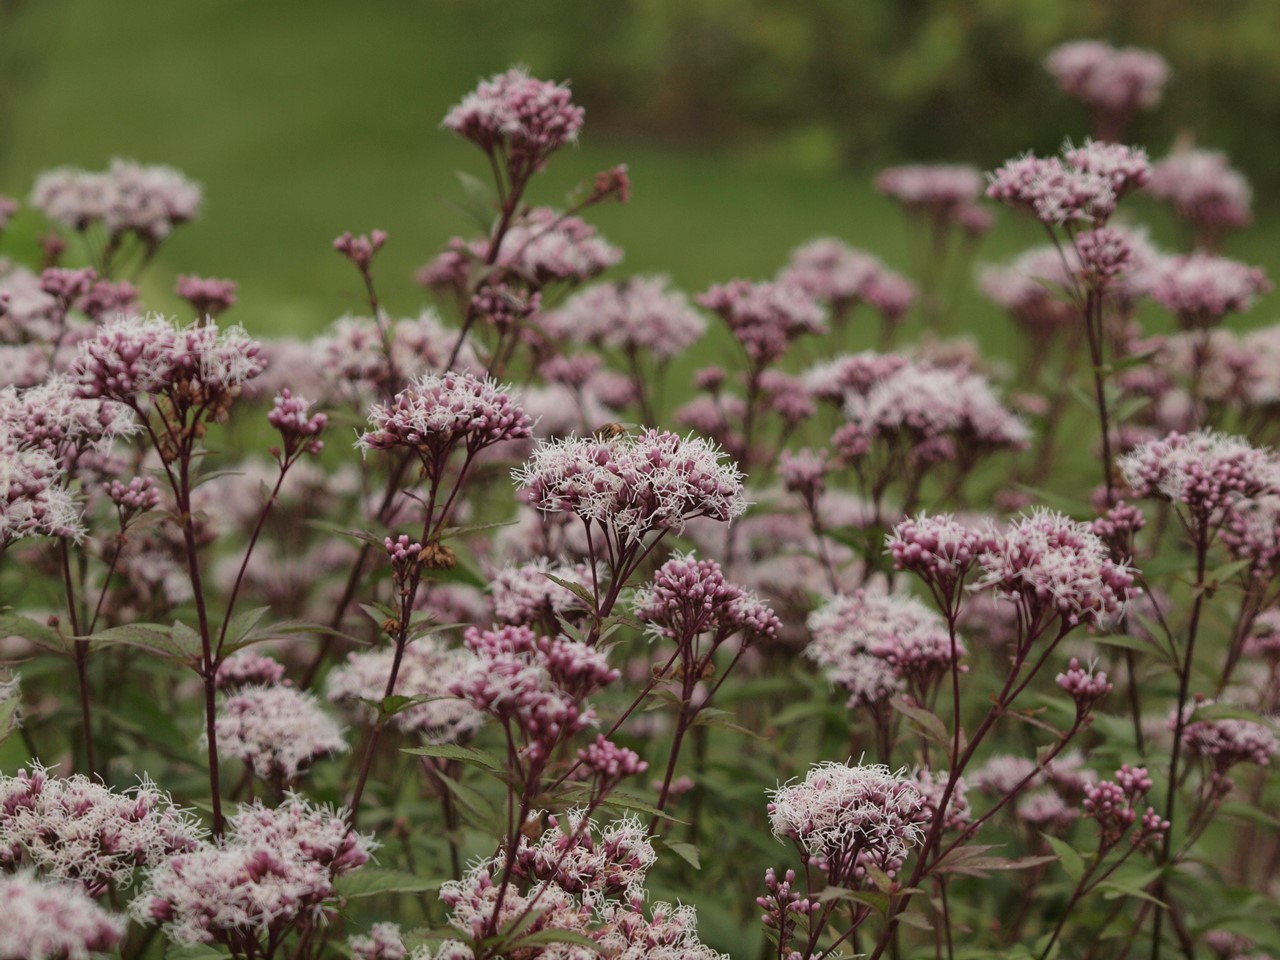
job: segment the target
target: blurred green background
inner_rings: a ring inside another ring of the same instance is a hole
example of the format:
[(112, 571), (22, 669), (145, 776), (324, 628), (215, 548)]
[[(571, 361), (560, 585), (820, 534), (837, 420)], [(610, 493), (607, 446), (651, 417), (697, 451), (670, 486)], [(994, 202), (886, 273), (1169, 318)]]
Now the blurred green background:
[[(437, 127), (446, 110), (482, 77), (522, 62), (539, 76), (569, 79), (588, 116), (580, 147), (558, 156), (532, 189), (534, 201), (557, 203), (574, 184), (617, 162), (629, 163), (635, 186), (632, 205), (595, 210), (592, 219), (628, 252), (621, 272), (664, 271), (692, 291), (718, 279), (772, 276), (792, 246), (819, 234), (836, 234), (913, 273), (906, 233), (896, 210), (870, 187), (879, 166), (909, 160), (966, 161), (987, 169), (1028, 148), (1045, 151), (1089, 129), (1085, 109), (1058, 93), (1039, 62), (1055, 43), (1084, 36), (1151, 47), (1170, 60), (1174, 76), (1161, 109), (1141, 119), (1132, 138), (1160, 157), (1183, 130), (1203, 145), (1224, 148), (1256, 187), (1257, 224), (1225, 250), (1280, 275), (1280, 226), (1269, 202), (1280, 187), (1280, 4), (1272, 0), (933, 0), (383, 0), (377, 3), (111, 0), (0, 0), (0, 191), (24, 199), (38, 170), (65, 163), (101, 169), (114, 156), (174, 165), (206, 186), (204, 215), (167, 244), (144, 290), (150, 303), (178, 310), (168, 291), (175, 271), (230, 277), (242, 285), (236, 317), (256, 333), (313, 331), (364, 302), (355, 276), (328, 247), (337, 233), (383, 227), (392, 237), (379, 262), (384, 297), (395, 311), (414, 312), (424, 299), (410, 275), (453, 234), (470, 231), (454, 170), (482, 171), (480, 154)], [(979, 255), (991, 261), (1040, 240), (1032, 227), (1006, 215)], [(969, 295), (960, 324), (999, 342), (1003, 333), (990, 311)], [(1135, 209), (1171, 247), (1180, 241), (1160, 209), (1140, 199)], [(44, 230), (37, 216), (20, 217), (0, 253)], [(1252, 313), (1250, 324), (1272, 320), (1274, 296)]]

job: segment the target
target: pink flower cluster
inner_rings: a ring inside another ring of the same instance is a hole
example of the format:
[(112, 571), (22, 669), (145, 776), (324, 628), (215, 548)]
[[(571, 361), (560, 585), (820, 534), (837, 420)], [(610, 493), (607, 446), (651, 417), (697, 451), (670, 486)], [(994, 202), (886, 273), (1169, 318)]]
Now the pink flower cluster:
[(201, 201), (201, 188), (173, 168), (162, 166), (143, 166), (133, 162), (115, 159), (106, 172), (90, 172), (69, 168), (50, 170), (38, 176), (29, 202), (51, 219), (79, 232), (99, 223), (110, 238), (132, 232), (149, 244), (159, 244), (175, 227), (196, 218)]
[(205, 835), (196, 818), (178, 808), (147, 779), (121, 794), (80, 774), (67, 778), (50, 777), (46, 768), (36, 765), (11, 777), (0, 773), (0, 864), (7, 867), (30, 866), (44, 876), (76, 885), (95, 898), (112, 889), (130, 885), (135, 868), (156, 865), (169, 855), (194, 848)]
[(1203, 246), (1212, 248), (1223, 233), (1249, 225), (1252, 221), (1252, 192), (1246, 179), (1229, 165), (1226, 155), (1220, 152), (1196, 149), (1185, 149), (1176, 151), (1155, 165), (1147, 189), (1150, 194), (1172, 205), (1176, 214), (1196, 228)]
[(622, 282), (595, 286), (576, 294), (561, 307), (541, 318), (540, 325), (550, 335), (605, 348), (621, 350), (630, 355), (651, 356), (660, 361), (671, 360), (703, 336), (707, 325), (703, 316), (693, 309), (685, 295), (669, 288), (669, 281), (662, 277), (634, 277)]
[(470, 140), (488, 154), (498, 153), (508, 165), (515, 179), (541, 169), (551, 154), (564, 145), (575, 141), (583, 122), (584, 110), (572, 103), (568, 87), (530, 77), (524, 70), (516, 68), (483, 81), (445, 116), (442, 126)]
[(123, 404), (109, 400), (87, 399), (76, 396), (76, 385), (62, 374), (53, 373), (40, 384), (23, 389), (7, 387), (0, 391), (0, 425), (10, 431), (10, 437), (22, 447), (38, 449), (49, 454), (60, 464), (69, 469), (83, 452), (107, 455), (117, 439), (134, 435), (140, 428), (132, 411)]
[[(1114, 846), (1139, 819), (1137, 805), (1153, 785), (1145, 767), (1132, 768), (1125, 764), (1116, 773), (1114, 781), (1100, 781), (1086, 786), (1082, 806), (1086, 814), (1098, 823), (1100, 830), (1100, 845), (1104, 850)], [(1157, 843), (1170, 826), (1169, 821), (1160, 819), (1149, 806), (1140, 821), (1140, 828), (1131, 838), (1133, 845)]]
[(552, 579), (580, 585), (589, 590), (593, 580), (591, 569), (584, 564), (556, 563), (545, 557), (538, 557), (521, 565), (505, 567), (494, 574), (490, 583), (491, 603), (495, 619), (503, 624), (554, 627), (562, 620), (572, 621), (579, 620), (590, 613), (588, 605), (581, 597)]
[(1205, 430), (1189, 434), (1174, 433), (1139, 445), (1119, 461), (1119, 468), (1126, 484), (1140, 497), (1160, 497), (1183, 507), (1193, 520), (1194, 528), (1208, 536), (1227, 518), (1231, 509), (1244, 500), (1280, 493), (1280, 463), (1271, 451), (1254, 447), (1245, 439)]
[(843, 241), (833, 238), (819, 238), (792, 250), (788, 265), (778, 275), (778, 283), (799, 288), (830, 309), (837, 323), (842, 322), (857, 305), (865, 303), (879, 312), (887, 323), (896, 323), (907, 313), (916, 300), (917, 292), (911, 283), (888, 267), (874, 255), (851, 247)]
[(1095, 670), (1093, 666), (1082, 666), (1077, 658), (1072, 658), (1066, 671), (1057, 675), (1056, 680), (1057, 685), (1072, 697), (1076, 705), (1077, 717), (1082, 718), (1088, 715), (1096, 702), (1110, 692), (1114, 686), (1108, 681), (1106, 672)]
[(1164, 258), (1154, 269), (1151, 284), (1151, 298), (1175, 315), (1183, 330), (1204, 330), (1220, 324), (1228, 313), (1247, 312), (1257, 294), (1268, 292), (1272, 287), (1263, 270), (1230, 259), (1202, 253), (1195, 253), (1185, 256)]
[(14, 875), (0, 875), (0, 902), (5, 907), (0, 913), (0, 955), (17, 960), (90, 960), (91, 956), (111, 950), (122, 942), (127, 927), (124, 918), (107, 913), (76, 887), (42, 881), (23, 871)]
[(610, 667), (604, 654), (570, 638), (538, 636), (526, 626), (505, 626), (491, 630), (468, 629), (464, 642), (475, 657), (448, 682), (448, 691), (521, 734), (523, 754), (536, 764), (546, 762), (557, 743), (592, 724), (595, 715), (585, 698), (620, 677), (617, 670)]
[(1115, 144), (1087, 141), (1080, 149), (1065, 145), (1062, 157), (1038, 158), (1031, 154), (1010, 161), (990, 175), (986, 196), (1027, 212), (1048, 226), (1076, 225), (1080, 223), (1104, 224), (1115, 211), (1117, 202), (1127, 193), (1146, 184), (1150, 176), (1150, 166), (1144, 150)]
[(981, 575), (976, 584), (1015, 604), (1026, 632), (1024, 642), (1034, 639), (1056, 619), (1060, 619), (1060, 633), (1078, 625), (1103, 628), (1123, 615), (1129, 598), (1138, 593), (1130, 566), (1113, 560), (1105, 543), (1085, 525), (1051, 510), (1040, 509), (1015, 519), (1005, 531), (995, 534), (990, 545), (980, 556)]
[(967, 653), (963, 641), (957, 638), (953, 649), (947, 626), (941, 616), (910, 595), (860, 589), (852, 594), (832, 597), (812, 612), (806, 622), (812, 639), (803, 652), (821, 666), (831, 681), (849, 693), (849, 709), (877, 705), (893, 694), (909, 689), (921, 698)]
[(217, 746), (222, 755), (240, 759), (261, 779), (289, 782), (298, 777), (315, 760), (323, 755), (346, 752), (348, 748), (340, 726), (322, 710), (315, 697), (288, 685), (243, 686), (226, 697), (219, 709), (216, 721)]
[(43, 449), (22, 446), (7, 425), (0, 423), (0, 545), (0, 550), (19, 539), (32, 536), (70, 537), (78, 540), (84, 533), (80, 508), (62, 482), (63, 474), (61, 465)]
[[(512, 865), (513, 883), (501, 895), (495, 879), (507, 872), (505, 852), (476, 865), (463, 879), (447, 881), (441, 888), (441, 899), (450, 910), (449, 922), (466, 936), (476, 940), (522, 916), (532, 916), (524, 930), (554, 943), (555, 930), (591, 939), (592, 947), (565, 943), (554, 955), (569, 960), (590, 960), (596, 956), (664, 960), (729, 960), (699, 942), (695, 909), (656, 901), (645, 915), (646, 875), (657, 856), (640, 820), (631, 815), (602, 827), (578, 809), (559, 817), (549, 817), (549, 826), (534, 840), (523, 830)], [(437, 949), (436, 960), (470, 960), (471, 950), (456, 941), (446, 941)], [(511, 960), (530, 960), (547, 955), (545, 949), (530, 945), (510, 951)]]
[(299, 396), (295, 396), (286, 388), (275, 398), (272, 410), (267, 415), (268, 423), (280, 433), (284, 443), (282, 455), (285, 462), (300, 450), (313, 455), (318, 454), (323, 447), (323, 442), (317, 438), (327, 425), (328, 416), (321, 412), (310, 414), (311, 402)]
[[(415, 702), (396, 712), (390, 723), (403, 733), (416, 735), (429, 744), (455, 743), (464, 741), (483, 725), (484, 715), (468, 702), (449, 693), (449, 684), (475, 667), (469, 651), (446, 648), (435, 636), (424, 636), (407, 645), (403, 653), (393, 695), (415, 698)], [(369, 723), (376, 715), (375, 705), (383, 700), (395, 653), (391, 648), (349, 653), (345, 663), (332, 670), (326, 679), (326, 695), (330, 701), (347, 705)]]
[(502, 237), (496, 255), (492, 253), (490, 239), (486, 237), (468, 241), (455, 237), (449, 243), (449, 248), (417, 273), (417, 281), (430, 289), (461, 295), (470, 289), (473, 270), (491, 262), (505, 273), (533, 283), (537, 287), (557, 282), (573, 285), (588, 281), (622, 260), (622, 251), (599, 236), (597, 230), (580, 218), (545, 207), (534, 207), (515, 219)]
[(720, 316), (737, 342), (742, 346), (753, 366), (762, 368), (781, 358), (792, 341), (802, 334), (826, 332), (824, 311), (805, 290), (793, 284), (784, 282), (754, 282), (738, 279), (725, 284), (714, 285), (696, 299), (699, 304)]
[(938, 597), (951, 601), (958, 600), (957, 589), (982, 557), (996, 545), (993, 531), (965, 523), (949, 514), (921, 515), (898, 522), (886, 540), (886, 546), (896, 569), (912, 572), (930, 586)]
[(713, 633), (716, 644), (740, 632), (749, 643), (773, 638), (781, 629), (781, 623), (770, 608), (754, 595), (727, 581), (717, 561), (678, 554), (659, 567), (649, 585), (637, 592), (634, 602), (636, 617), (658, 635), (687, 644), (700, 634)]
[(791, 841), (826, 870), (830, 884), (851, 888), (865, 887), (865, 867), (869, 863), (893, 877), (904, 863), (911, 847), (923, 842), (922, 824), (929, 821), (924, 798), (913, 780), (882, 765), (850, 765), (828, 762), (815, 765), (802, 782), (785, 784), (772, 791), (767, 808), (774, 837)]
[(232, 327), (220, 332), (215, 323), (176, 328), (166, 319), (154, 314), (146, 316), (118, 316), (103, 323), (80, 347), (68, 370), (79, 397), (114, 399), (132, 405), (138, 394), (163, 394), (180, 403), (182, 408), (215, 410), (238, 394), (244, 383), (257, 376), (265, 367), (260, 344), (250, 339), (241, 327)]
[(971, 166), (936, 164), (917, 164), (890, 168), (883, 171), (876, 178), (876, 189), (902, 204), (909, 213), (918, 213), (927, 216), (939, 225), (966, 224), (983, 213), (976, 207), (984, 186), (981, 173)]
[(319, 920), (335, 897), (334, 878), (367, 863), (374, 843), (349, 829), (345, 816), (328, 808), (313, 806), (297, 794), (291, 794), (274, 810), (256, 803), (242, 807), (228, 822), (228, 833), (221, 843), (203, 843), (197, 849), (168, 858), (148, 871), (145, 889), (131, 904), (131, 913), (140, 923), (161, 923), (168, 938), (179, 943), (221, 943), (252, 956), (260, 955), (267, 943), (277, 943), (291, 928)]
[[(447, 360), (457, 337), (456, 331), (447, 330), (433, 311), (425, 310), (418, 317), (401, 319), (388, 324), (389, 351), (377, 320), (367, 317), (342, 316), (311, 345), (302, 349), (297, 368), (316, 368), (336, 392), (362, 400), (370, 396), (389, 395), (403, 387), (403, 380), (437, 373)], [(456, 370), (474, 366), (474, 353), (465, 346), (459, 353)]]
[(1001, 449), (1022, 449), (1028, 444), (1030, 435), (1025, 423), (1000, 404), (985, 377), (963, 368), (909, 362), (889, 365), (888, 371), (863, 392), (847, 391), (843, 411), (847, 422), (834, 434), (833, 443), (846, 460), (853, 463), (875, 453), (901, 458), (916, 467), (943, 461), (969, 459)]
[(207, 278), (191, 275), (178, 275), (174, 292), (181, 298), (189, 303), (198, 318), (214, 318), (236, 304), (237, 285), (232, 281), (224, 279)]
[(1046, 58), (1045, 67), (1065, 93), (1085, 104), (1094, 114), (1100, 134), (1113, 137), (1119, 134), (1137, 111), (1150, 109), (1159, 103), (1169, 75), (1168, 63), (1156, 53), (1132, 47), (1118, 49), (1104, 42), (1086, 40), (1069, 42), (1056, 47)]
[(369, 414), (371, 429), (358, 438), (357, 447), (363, 450), (407, 448), (416, 452), (433, 477), (437, 477), (450, 454), (456, 449), (464, 449), (469, 457), (498, 442), (531, 437), (532, 422), (505, 387), (492, 380), (467, 373), (449, 373), (439, 376), (429, 374), (416, 378), (388, 404), (373, 404)]
[[(1263, 722), (1235, 717), (1205, 717), (1199, 720), (1196, 715), (1201, 710), (1211, 715), (1214, 701), (1201, 698), (1184, 707), (1183, 743), (1192, 754), (1208, 761), (1216, 774), (1221, 775), (1240, 762), (1266, 767), (1280, 747), (1280, 741), (1271, 727)], [(1168, 724), (1170, 729), (1176, 729), (1176, 712)]]
[(623, 545), (635, 545), (649, 534), (681, 530), (688, 519), (705, 516), (725, 523), (745, 511), (742, 476), (735, 466), (725, 461), (725, 455), (705, 440), (657, 430), (648, 431), (607, 440), (573, 437), (551, 442), (540, 442), (524, 467), (512, 474), (532, 505), (545, 513), (574, 513), (588, 525), (597, 524)]

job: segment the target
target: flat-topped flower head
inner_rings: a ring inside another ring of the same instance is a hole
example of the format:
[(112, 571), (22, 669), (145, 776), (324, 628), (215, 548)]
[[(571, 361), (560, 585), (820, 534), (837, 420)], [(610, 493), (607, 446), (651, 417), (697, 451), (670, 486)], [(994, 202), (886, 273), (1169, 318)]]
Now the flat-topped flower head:
[(997, 533), (978, 559), (982, 570), (978, 586), (1014, 603), (1019, 609), (1026, 634), (1023, 643), (1035, 638), (1057, 619), (1061, 633), (1078, 625), (1103, 628), (1122, 616), (1129, 598), (1137, 594), (1132, 571), (1126, 564), (1114, 562), (1105, 543), (1088, 526), (1053, 511), (1040, 509), (1015, 519), (1004, 532)]
[(1115, 143), (1101, 142), (1087, 137), (1082, 146), (1074, 147), (1068, 142), (1063, 149), (1063, 160), (1070, 169), (1101, 176), (1109, 182), (1117, 201), (1133, 190), (1143, 188), (1150, 180), (1152, 170), (1146, 150)]
[(637, 593), (634, 603), (636, 617), (659, 636), (686, 643), (702, 633), (715, 633), (717, 643), (740, 631), (750, 641), (772, 637), (782, 628), (772, 610), (758, 598), (725, 579), (723, 571), (716, 561), (687, 554), (676, 554), (656, 571), (651, 582)]
[(127, 887), (132, 881), (135, 868), (157, 864), (170, 854), (195, 848), (205, 834), (197, 819), (177, 807), (147, 778), (137, 786), (119, 793), (80, 774), (67, 778), (51, 777), (46, 769), (37, 765), (12, 777), (0, 775), (0, 863), (9, 867), (29, 865), (48, 877), (77, 885), (91, 896), (101, 896), (111, 887)]
[(99, 222), (110, 236), (117, 237), (131, 231), (150, 246), (163, 241), (175, 227), (194, 219), (198, 213), (202, 198), (201, 188), (174, 168), (163, 166), (144, 166), (133, 162), (115, 159), (106, 172), (91, 172), (70, 168), (59, 168), (45, 172), (36, 179), (30, 202), (50, 219), (79, 232)]
[(954, 221), (960, 211), (977, 201), (984, 187), (982, 175), (976, 168), (964, 165), (930, 164), (915, 164), (884, 169), (875, 180), (877, 190), (902, 204), (908, 211), (926, 213), (943, 222)]
[[(837, 595), (816, 608), (806, 622), (812, 638), (804, 654), (819, 664), (834, 683), (851, 691), (851, 700), (875, 701), (865, 695), (878, 687), (887, 691), (905, 687), (923, 695), (967, 652), (963, 641), (957, 638), (953, 647), (947, 626), (941, 616), (912, 596), (862, 589), (847, 595)], [(875, 672), (863, 659), (869, 656), (881, 661), (898, 682), (892, 683), (869, 683)]]
[(688, 519), (703, 516), (726, 522), (743, 513), (746, 505), (741, 474), (719, 449), (704, 439), (651, 429), (638, 434), (606, 439), (573, 437), (538, 444), (530, 460), (513, 475), (529, 502), (544, 513), (570, 513), (616, 534), (622, 541), (635, 542), (651, 533), (679, 532)]
[(470, 140), (488, 154), (502, 147), (512, 170), (532, 172), (541, 169), (550, 155), (564, 145), (575, 141), (583, 122), (584, 110), (572, 103), (570, 91), (566, 86), (533, 78), (524, 69), (514, 68), (482, 82), (446, 115), (442, 123), (444, 127)]
[(216, 736), (219, 750), (225, 755), (240, 759), (261, 779), (281, 778), (286, 781), (294, 780), (315, 760), (324, 755), (345, 752), (348, 748), (340, 726), (321, 709), (315, 697), (289, 686), (243, 686), (227, 697), (220, 707), (216, 721)]
[(764, 366), (780, 358), (794, 339), (805, 333), (822, 333), (826, 331), (824, 311), (803, 288), (786, 282), (755, 282), (739, 279), (725, 284), (714, 285), (696, 299), (699, 304), (720, 316), (725, 322), (731, 334), (742, 346), (753, 364)]
[(333, 879), (368, 862), (374, 841), (351, 830), (342, 811), (312, 805), (296, 794), (288, 794), (280, 805), (272, 809), (255, 802), (228, 819), (227, 835), (221, 844), (204, 843), (194, 850), (171, 857), (149, 871), (145, 890), (131, 902), (131, 914), (142, 924), (161, 923), (168, 938), (183, 944), (225, 943), (241, 954), (261, 955), (268, 942), (277, 943), (301, 920), (317, 920), (336, 894)]
[[(1239, 763), (1267, 766), (1279, 747), (1280, 743), (1272, 726), (1262, 722), (1232, 717), (1196, 719), (1196, 712), (1202, 710), (1210, 713), (1215, 701), (1202, 698), (1186, 705), (1183, 712), (1184, 722), (1182, 733), (1183, 744), (1195, 755), (1206, 760), (1218, 774), (1223, 774), (1231, 767)], [(1167, 725), (1176, 730), (1177, 711)]]
[(1118, 465), (1126, 484), (1140, 497), (1159, 497), (1184, 507), (1197, 524), (1215, 528), (1227, 518), (1227, 512), (1240, 501), (1280, 493), (1280, 463), (1272, 451), (1253, 447), (1246, 439), (1206, 430), (1188, 434), (1172, 433), (1163, 438), (1141, 444), (1119, 460)]
[(154, 314), (143, 317), (118, 315), (102, 324), (89, 338), (81, 342), (78, 353), (70, 365), (69, 374), (80, 397), (118, 400), (133, 405), (139, 395), (163, 395), (180, 409), (201, 408), (213, 419), (224, 415), (228, 403), (238, 395), (243, 385), (263, 371), (266, 361), (260, 356), (261, 346), (237, 326), (222, 331), (212, 322), (176, 328), (166, 319)]
[(85, 533), (80, 507), (64, 484), (62, 466), (46, 450), (21, 445), (8, 424), (0, 422), (0, 550), (19, 539), (32, 536), (70, 537), (77, 540)]
[(1191, 223), (1197, 230), (1202, 245), (1212, 248), (1224, 232), (1248, 226), (1252, 221), (1252, 191), (1244, 176), (1230, 166), (1227, 156), (1222, 152), (1189, 148), (1176, 151), (1155, 165), (1146, 189), (1153, 196), (1172, 205), (1177, 216)]
[(516, 625), (556, 624), (561, 618), (570, 621), (583, 619), (589, 612), (589, 605), (576, 593), (556, 581), (581, 585), (589, 590), (592, 582), (591, 568), (584, 564), (556, 563), (545, 557), (539, 557), (523, 564), (508, 566), (494, 573), (489, 587), (494, 618), (502, 623)]
[(68, 467), (81, 452), (108, 453), (116, 440), (136, 433), (140, 428), (132, 411), (122, 404), (111, 400), (86, 399), (76, 396), (76, 384), (61, 373), (53, 373), (40, 384), (24, 389), (6, 388), (0, 391), (0, 419), (10, 431), (12, 439), (24, 447), (37, 448), (51, 455), (60, 463)]
[(39, 880), (27, 871), (12, 875), (0, 875), (0, 939), (0, 956), (17, 960), (85, 960), (113, 949), (123, 941), (126, 928), (125, 918), (108, 913), (76, 887)]
[(1182, 329), (1204, 330), (1217, 325), (1230, 313), (1246, 312), (1252, 305), (1256, 295), (1270, 291), (1272, 287), (1263, 270), (1231, 259), (1202, 253), (1194, 253), (1190, 255), (1164, 258), (1153, 270), (1150, 294), (1155, 301), (1175, 315)]
[(815, 765), (802, 782), (785, 784), (772, 791), (767, 808), (774, 837), (791, 841), (826, 865), (831, 883), (844, 886), (857, 886), (864, 870), (859, 863), (867, 862), (892, 875), (900, 868), (911, 848), (924, 840), (921, 825), (929, 820), (924, 798), (915, 782), (901, 771), (896, 773), (883, 765), (848, 765), (836, 762), (826, 762)]
[[(468, 650), (447, 648), (433, 635), (419, 638), (404, 649), (393, 695), (415, 698), (419, 700), (394, 714), (390, 723), (403, 733), (416, 735), (429, 744), (455, 743), (464, 741), (483, 725), (486, 717), (470, 703), (449, 693), (448, 685), (474, 666), (474, 656)], [(365, 722), (373, 722), (377, 711), (370, 705), (382, 701), (396, 652), (388, 647), (375, 650), (349, 653), (346, 662), (330, 671), (326, 679), (326, 696), (332, 702), (351, 705)]]
[(885, 540), (896, 569), (911, 571), (935, 588), (943, 597), (951, 597), (982, 555), (994, 545), (994, 536), (991, 531), (961, 521), (949, 514), (922, 515), (900, 521)]
[(215, 317), (236, 304), (237, 284), (228, 279), (204, 278), (193, 275), (178, 275), (174, 292), (181, 298), (189, 303), (198, 318)]
[(987, 197), (1007, 204), (1028, 213), (1048, 226), (1085, 223), (1102, 224), (1115, 212), (1117, 197), (1112, 176), (1065, 164), (1055, 157), (1041, 159), (1030, 154), (1009, 161), (988, 176)]
[(692, 308), (685, 294), (672, 289), (666, 277), (635, 277), (618, 283), (596, 285), (577, 293), (558, 309), (542, 317), (538, 323), (551, 335), (565, 337), (577, 342), (651, 355), (660, 360), (671, 360), (703, 336), (707, 326), (705, 317)]
[(1085, 40), (1065, 43), (1052, 50), (1045, 61), (1045, 67), (1065, 93), (1086, 105), (1093, 115), (1096, 133), (1111, 141), (1119, 136), (1137, 111), (1150, 109), (1159, 103), (1169, 76), (1168, 63), (1156, 53), (1132, 47), (1117, 48), (1100, 41)]
[(374, 404), (369, 415), (371, 429), (358, 438), (357, 447), (363, 450), (405, 448), (415, 451), (434, 474), (454, 449), (465, 449), (470, 456), (498, 442), (531, 437), (532, 422), (505, 387), (492, 380), (467, 373), (450, 372), (440, 376), (429, 374), (416, 378), (388, 404)]

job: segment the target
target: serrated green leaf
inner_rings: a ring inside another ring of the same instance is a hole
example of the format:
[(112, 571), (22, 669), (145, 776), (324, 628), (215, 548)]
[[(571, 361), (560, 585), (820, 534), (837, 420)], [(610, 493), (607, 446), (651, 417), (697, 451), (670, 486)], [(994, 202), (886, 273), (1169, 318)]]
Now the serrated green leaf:
[(85, 638), (95, 644), (122, 644), (140, 648), (178, 662), (190, 665), (197, 662), (200, 651), (197, 646), (194, 655), (175, 637), (173, 628), (167, 627), (157, 624), (129, 624), (103, 630)]
[(559, 586), (569, 591), (585, 603), (589, 609), (594, 609), (595, 600), (592, 594), (585, 585), (558, 577), (549, 573), (543, 573), (544, 577)]
[(696, 870), (700, 870), (700, 855), (697, 847), (685, 842), (664, 840), (663, 842), (666, 848), (678, 856)]
[(906, 910), (896, 915), (897, 921), (920, 930), (928, 932), (933, 930), (933, 925), (926, 915), (918, 911), (912, 910)]
[(249, 635), (271, 608), (267, 605), (246, 611), (236, 615), (227, 623), (223, 634), (224, 644), (235, 644)]
[(1078, 883), (1084, 874), (1084, 860), (1077, 851), (1064, 841), (1051, 835), (1041, 833), (1061, 862), (1065, 873), (1074, 882)]
[(440, 779), (459, 803), (471, 816), (476, 825), (495, 834), (503, 833), (498, 811), (492, 802), (477, 790), (442, 773), (437, 773)]
[(69, 641), (56, 630), (31, 618), (14, 613), (2, 613), (0, 617), (0, 636), (19, 636), (43, 648), (57, 653), (68, 654), (72, 648)]
[(518, 938), (510, 942), (509, 949), (517, 949), (526, 947), (561, 943), (589, 947), (599, 953), (600, 949), (596, 942), (583, 935), (573, 931), (550, 929), (544, 929)]
[(948, 752), (952, 746), (951, 739), (941, 719), (925, 708), (909, 703), (901, 696), (895, 696), (890, 699), (890, 705), (896, 710), (904, 715), (915, 729), (929, 740)]
[(463, 200), (457, 204), (458, 208), (472, 219), (477, 229), (487, 233), (492, 229), (496, 198), (494, 186), (465, 171), (459, 170), (454, 172), (463, 191)]
[(452, 744), (442, 744), (410, 748), (405, 748), (402, 752), (413, 755), (452, 760), (456, 760), (466, 763), (482, 766), (490, 770), (497, 771), (504, 769), (504, 765), (488, 753), (475, 748)]
[(425, 879), (404, 871), (365, 866), (335, 878), (334, 886), (340, 896), (349, 899), (353, 899), (388, 893), (413, 893), (436, 890), (444, 881), (440, 879)]

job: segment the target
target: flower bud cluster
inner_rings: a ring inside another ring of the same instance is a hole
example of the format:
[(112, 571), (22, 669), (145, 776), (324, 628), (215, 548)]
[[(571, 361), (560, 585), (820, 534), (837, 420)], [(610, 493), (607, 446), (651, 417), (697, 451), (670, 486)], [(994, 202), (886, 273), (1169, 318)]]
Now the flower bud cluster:
[(552, 750), (565, 738), (590, 726), (596, 715), (585, 699), (620, 676), (617, 670), (609, 667), (604, 654), (570, 638), (538, 636), (526, 626), (506, 626), (492, 630), (467, 629), (465, 644), (476, 657), (449, 682), (447, 690), (518, 732), (524, 755), (534, 763), (542, 763), (550, 758)]

